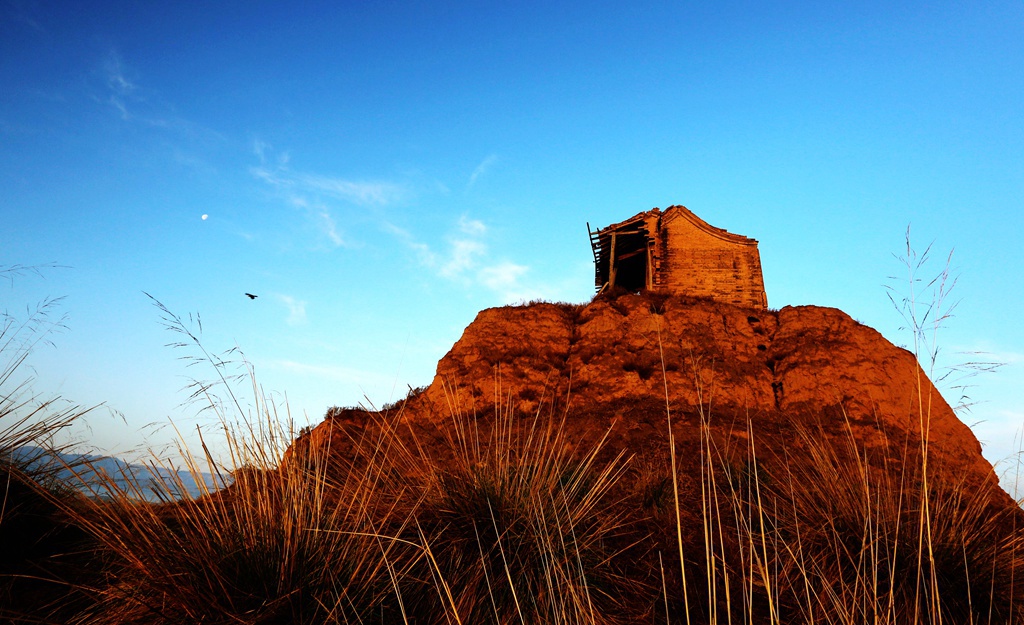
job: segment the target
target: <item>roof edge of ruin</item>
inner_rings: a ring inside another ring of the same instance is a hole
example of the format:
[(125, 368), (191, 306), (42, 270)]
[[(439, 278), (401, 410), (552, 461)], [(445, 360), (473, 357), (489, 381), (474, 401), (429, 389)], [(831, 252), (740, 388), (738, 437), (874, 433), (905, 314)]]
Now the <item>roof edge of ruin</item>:
[(677, 217), (683, 216), (693, 225), (707, 234), (732, 243), (757, 246), (758, 240), (730, 232), (724, 229), (713, 226), (702, 219), (683, 205), (673, 205), (663, 210), (656, 207), (650, 210), (641, 212), (629, 218), (609, 225), (596, 231), (596, 233), (608, 233), (638, 221), (645, 220), (650, 216), (659, 215), (662, 225), (666, 225)]
[(730, 232), (724, 229), (713, 226), (706, 222), (684, 206), (680, 205), (673, 205), (662, 211), (662, 223), (667, 224), (678, 216), (684, 217), (694, 225), (708, 234), (733, 243), (756, 246), (758, 241), (752, 238)]

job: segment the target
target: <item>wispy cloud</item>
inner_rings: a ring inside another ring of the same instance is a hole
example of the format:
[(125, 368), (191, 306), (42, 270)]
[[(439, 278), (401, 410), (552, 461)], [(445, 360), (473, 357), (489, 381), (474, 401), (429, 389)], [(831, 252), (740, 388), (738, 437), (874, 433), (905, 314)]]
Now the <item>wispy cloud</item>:
[(450, 251), (446, 260), (438, 269), (440, 276), (453, 279), (462, 277), (465, 273), (476, 265), (477, 259), (485, 253), (486, 247), (478, 241), (463, 239), (457, 239), (450, 242)]
[(290, 326), (294, 326), (303, 325), (307, 323), (306, 309), (307, 301), (297, 300), (293, 296), (282, 294), (275, 295), (279, 301), (284, 304), (288, 311), (288, 315), (285, 322)]
[(362, 180), (297, 171), (290, 166), (291, 157), (288, 152), (274, 153), (271, 145), (256, 138), (252, 144), (252, 152), (259, 161), (258, 165), (249, 168), (250, 174), (265, 184), (283, 199), (288, 206), (302, 210), (311, 224), (335, 247), (348, 245), (347, 239), (338, 227), (336, 215), (340, 212), (351, 215), (350, 211), (355, 207), (374, 210), (400, 202), (408, 196), (407, 188), (401, 184), (384, 180)]
[(381, 227), (384, 231), (393, 235), (403, 244), (410, 249), (415, 252), (419, 260), (423, 265), (434, 269), (438, 265), (438, 260), (437, 256), (428, 245), (417, 240), (409, 231), (394, 224), (386, 220), (381, 222)]
[(461, 216), (458, 222), (458, 228), (460, 232), (466, 235), (476, 237), (482, 236), (487, 232), (487, 228), (483, 222), (478, 220), (470, 219), (465, 216)]
[(92, 98), (102, 105), (110, 107), (126, 123), (143, 125), (158, 132), (161, 139), (160, 145), (166, 152), (167, 157), (180, 165), (208, 172), (216, 170), (209, 162), (209, 154), (227, 141), (223, 134), (181, 116), (175, 112), (175, 106), (150, 89), (146, 89), (136, 70), (115, 50), (111, 50), (96, 63), (90, 89)]
[(137, 101), (141, 99), (138, 87), (134, 80), (128, 77), (124, 65), (119, 54), (112, 50), (104, 60), (102, 67), (107, 91), (107, 102), (120, 112), (122, 119), (128, 120), (131, 116), (128, 109), (128, 102)]
[(250, 172), (253, 176), (278, 189), (290, 191), (294, 197), (327, 197), (362, 206), (385, 206), (401, 200), (407, 195), (404, 185), (382, 180), (359, 180), (336, 176), (330, 176), (292, 170), (290, 166), (290, 154), (286, 152), (277, 153), (276, 158), (271, 159), (271, 145), (258, 139), (253, 141), (253, 152), (260, 162), (259, 166), (250, 167)]
[(445, 261), (440, 264), (438, 271), (441, 276), (448, 278), (462, 278), (467, 272), (476, 268), (480, 259), (486, 255), (487, 248), (482, 239), (486, 232), (486, 226), (478, 220), (471, 220), (463, 216), (458, 223), (458, 234), (449, 239), (449, 252)]
[(321, 230), (333, 244), (336, 248), (345, 244), (345, 243), (338, 231), (334, 220), (330, 213), (325, 209), (322, 209), (319, 214), (321, 225)]
[(402, 198), (403, 190), (400, 185), (384, 181), (359, 181), (336, 177), (306, 174), (299, 174), (293, 177), (300, 187), (313, 191), (320, 192), (339, 199), (359, 205), (370, 205), (385, 206)]
[(312, 227), (334, 248), (346, 246), (347, 242), (340, 231), (330, 208), (327, 204), (319, 201), (308, 202), (303, 197), (293, 197), (289, 199), (293, 206), (301, 210)]
[(270, 146), (271, 145), (257, 138), (252, 140), (252, 152), (258, 159), (261, 165), (266, 164), (266, 153)]
[(541, 295), (539, 291), (523, 284), (523, 280), (530, 270), (528, 266), (505, 260), (492, 260), (486, 241), (488, 227), (482, 221), (462, 216), (454, 225), (454, 229), (438, 250), (419, 240), (408, 231), (389, 222), (384, 222), (383, 228), (416, 253), (421, 264), (435, 272), (440, 277), (460, 284), (467, 288), (483, 288), (497, 295), (505, 304), (535, 298)]
[(468, 283), (472, 282), (472, 274), (479, 266), (481, 259), (487, 255), (487, 247), (483, 239), (488, 228), (480, 221), (461, 216), (457, 223), (455, 232), (447, 237), (446, 243), (441, 251), (437, 251), (428, 244), (418, 240), (408, 231), (389, 222), (384, 222), (383, 228), (395, 236), (406, 246), (415, 251), (421, 263), (446, 279)]
[(470, 176), (469, 180), (467, 184), (467, 189), (475, 185), (478, 179), (486, 173), (498, 160), (498, 156), (495, 154), (490, 154), (481, 161), (473, 171)]
[(528, 267), (508, 261), (504, 261), (495, 265), (481, 268), (479, 272), (479, 276), (482, 283), (489, 288), (496, 291), (507, 291), (510, 289), (518, 287), (520, 278), (526, 274), (529, 269)]

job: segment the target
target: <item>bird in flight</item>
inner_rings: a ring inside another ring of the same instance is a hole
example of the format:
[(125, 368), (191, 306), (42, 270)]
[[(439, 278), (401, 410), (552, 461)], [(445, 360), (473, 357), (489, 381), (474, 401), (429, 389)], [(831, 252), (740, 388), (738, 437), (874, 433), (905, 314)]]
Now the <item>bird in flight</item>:
[(259, 296), (250, 293), (246, 293), (244, 294), (252, 300), (256, 299)]

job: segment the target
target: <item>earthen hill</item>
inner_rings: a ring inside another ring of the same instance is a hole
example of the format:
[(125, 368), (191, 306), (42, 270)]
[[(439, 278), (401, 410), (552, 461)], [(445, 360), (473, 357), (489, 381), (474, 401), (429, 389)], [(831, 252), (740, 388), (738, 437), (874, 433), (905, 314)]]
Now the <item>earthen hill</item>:
[[(361, 453), (360, 441), (384, 441), (440, 468), (437, 474), (391, 469), (427, 502), (468, 474), (470, 502), (444, 500), (442, 510), (479, 510), (468, 527), (503, 527), (501, 537), (521, 536), (543, 525), (516, 496), (548, 501), (552, 493), (538, 493), (531, 478), (550, 457), (568, 457), (563, 476), (580, 466), (592, 467), (590, 475), (627, 463), (614, 485), (587, 514), (587, 519), (621, 519), (622, 535), (600, 540), (615, 556), (605, 561), (619, 579), (635, 581), (639, 588), (620, 597), (606, 596), (610, 623), (689, 622), (691, 609), (700, 615), (729, 612), (711, 590), (683, 609), (684, 588), (667, 579), (661, 561), (682, 557), (696, 580), (718, 580), (735, 596), (751, 597), (750, 611), (768, 613), (774, 600), (788, 618), (751, 617), (749, 622), (913, 622), (923, 571), (932, 561), (943, 590), (942, 622), (973, 622), (975, 596), (992, 597), (983, 612), (1004, 623), (1014, 608), (1022, 559), (1014, 555), (1024, 514), (1002, 489), (976, 438), (927, 379), (915, 356), (839, 310), (812, 305), (768, 310), (756, 241), (712, 227), (682, 207), (648, 211), (591, 233), (598, 294), (586, 304), (535, 303), (482, 310), (439, 363), (432, 384), (384, 410), (331, 409), (323, 423), (293, 445), (293, 453), (329, 449), (340, 465), (373, 461), (382, 442)], [(835, 580), (872, 588), (889, 601), (890, 618), (850, 611), (848, 588)], [(817, 619), (793, 617), (812, 586), (816, 597), (836, 597), (838, 609), (814, 602)], [(442, 536), (468, 526), (462, 517), (430, 526)], [(479, 536), (466, 533), (467, 556), (477, 557)], [(471, 596), (489, 597), (479, 583)]]
[[(882, 465), (905, 451), (921, 434), (922, 413), (927, 412), (929, 453), (954, 476), (990, 490), (1002, 505), (1010, 503), (974, 436), (927, 379), (914, 356), (840, 310), (815, 306), (787, 306), (777, 311), (768, 309), (756, 240), (712, 227), (681, 205), (662, 210), (655, 208), (591, 233), (598, 295), (583, 305), (541, 303), (482, 310), (439, 364), (432, 383), (400, 403), (401, 419), (424, 429), (426, 440), (436, 425), (458, 414), (487, 420), (499, 410), (529, 416), (543, 411), (564, 415), (580, 437), (598, 437), (616, 420), (611, 439), (618, 448), (643, 457), (665, 455), (666, 402), (675, 416), (676, 442), (697, 454), (700, 422), (705, 420), (723, 445), (738, 452), (751, 431), (778, 454), (789, 454), (798, 430), (814, 429), (839, 441), (853, 432), (859, 445), (875, 450)], [(341, 450), (352, 433), (377, 417), (360, 409), (334, 409), (304, 444), (331, 441)]]

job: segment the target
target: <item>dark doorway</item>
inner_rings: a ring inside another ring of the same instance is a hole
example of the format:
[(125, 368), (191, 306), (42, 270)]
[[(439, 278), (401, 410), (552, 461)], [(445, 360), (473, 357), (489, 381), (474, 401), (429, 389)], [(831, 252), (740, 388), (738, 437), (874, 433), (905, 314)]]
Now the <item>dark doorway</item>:
[(634, 232), (632, 233), (615, 234), (614, 251), (612, 255), (613, 270), (609, 280), (610, 286), (616, 286), (629, 291), (638, 291), (648, 287), (648, 239), (645, 232)]

